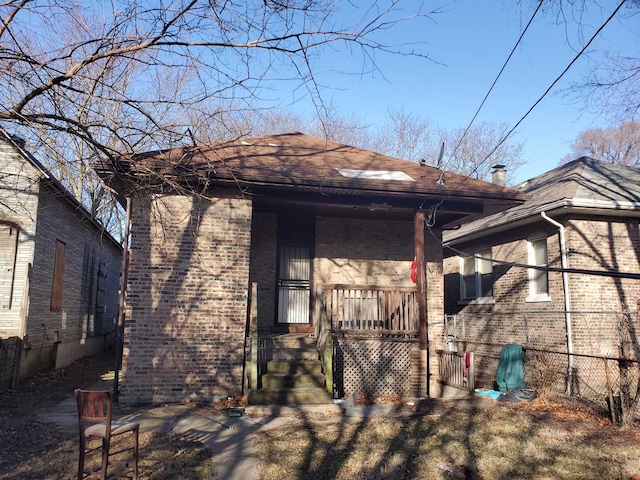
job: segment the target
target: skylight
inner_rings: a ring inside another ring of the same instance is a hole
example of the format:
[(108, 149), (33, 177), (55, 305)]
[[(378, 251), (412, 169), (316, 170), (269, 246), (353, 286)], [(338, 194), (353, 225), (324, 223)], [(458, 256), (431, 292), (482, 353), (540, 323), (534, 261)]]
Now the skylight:
[(413, 178), (401, 171), (375, 170), (362, 170), (338, 168), (336, 169), (343, 177), (363, 179), (382, 180), (402, 181), (415, 182)]

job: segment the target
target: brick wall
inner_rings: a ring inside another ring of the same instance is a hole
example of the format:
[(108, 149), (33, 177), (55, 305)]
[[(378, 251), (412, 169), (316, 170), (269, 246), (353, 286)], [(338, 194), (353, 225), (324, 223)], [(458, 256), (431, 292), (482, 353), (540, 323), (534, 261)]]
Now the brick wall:
[(410, 266), (414, 257), (413, 234), (413, 222), (409, 222), (317, 217), (316, 222), (316, 236), (314, 270), (314, 285), (329, 284), (346, 284), (404, 286), (413, 286), (410, 277)]
[[(567, 343), (562, 275), (558, 272), (549, 272), (550, 302), (527, 302), (528, 290), (527, 269), (494, 264), (494, 304), (464, 304), (460, 302), (459, 277), (459, 258), (452, 253), (445, 261), (446, 312), (464, 315), (468, 349), (488, 355), (497, 355), (501, 344), (510, 343), (528, 344), (535, 347), (565, 350)], [(640, 281), (593, 276), (572, 273), (568, 275), (571, 298), (571, 318), (574, 349), (576, 353), (618, 356), (620, 341), (620, 311), (627, 307), (635, 310), (640, 296)], [(568, 253), (568, 268), (608, 270), (636, 273), (640, 270), (640, 239), (638, 219), (583, 217), (564, 220)], [(547, 233), (549, 266), (561, 267), (559, 239), (556, 228), (541, 222), (483, 239), (473, 244), (455, 246), (459, 249), (469, 253), (492, 246), (493, 258), (521, 263), (528, 263), (526, 238)], [(474, 345), (473, 342), (496, 345)]]
[(273, 213), (257, 213), (253, 215), (251, 231), (251, 267), (250, 272), (251, 282), (256, 282), (258, 287), (258, 324), (260, 329), (269, 329), (274, 323), (276, 290), (277, 250), (277, 215)]
[(237, 190), (227, 192), (217, 190), (215, 198), (208, 200), (183, 196), (169, 196), (133, 199), (131, 253), (127, 300), (127, 315), (120, 400), (126, 403), (176, 401), (188, 398), (209, 398), (240, 392), (242, 384), (243, 351), (248, 292), (252, 210), (250, 200), (237, 198)]
[[(640, 281), (632, 279), (615, 278), (569, 274), (572, 310), (591, 312), (609, 312), (609, 315), (574, 315), (574, 345), (582, 351), (598, 355), (618, 355), (620, 342), (619, 319), (616, 313), (628, 309), (635, 311), (640, 300)], [(611, 217), (609, 218), (578, 218), (569, 220), (566, 227), (568, 248), (569, 266), (573, 268), (599, 270), (613, 270), (630, 273), (640, 273), (640, 247), (639, 218), (630, 219)]]

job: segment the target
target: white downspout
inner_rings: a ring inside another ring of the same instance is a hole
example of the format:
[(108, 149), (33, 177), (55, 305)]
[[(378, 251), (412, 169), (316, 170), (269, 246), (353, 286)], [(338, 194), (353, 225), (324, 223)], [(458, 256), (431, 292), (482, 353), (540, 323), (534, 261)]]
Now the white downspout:
[(574, 365), (571, 312), (570, 294), (569, 289), (568, 272), (567, 274), (568, 263), (565, 238), (565, 229), (563, 225), (547, 216), (544, 210), (541, 214), (542, 218), (555, 226), (559, 229), (559, 236), (562, 272), (562, 278), (564, 298), (565, 317), (567, 341), (568, 363), (568, 369), (566, 389), (567, 394), (572, 394), (573, 378)]

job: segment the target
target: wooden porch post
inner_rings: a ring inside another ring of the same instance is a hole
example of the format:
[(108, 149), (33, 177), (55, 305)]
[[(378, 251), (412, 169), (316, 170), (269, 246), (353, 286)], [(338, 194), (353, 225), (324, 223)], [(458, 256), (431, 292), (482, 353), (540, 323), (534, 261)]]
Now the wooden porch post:
[(429, 395), (429, 372), (427, 326), (426, 293), (425, 258), (424, 227), (424, 213), (419, 209), (414, 216), (414, 234), (415, 256), (417, 268), (417, 300), (419, 311), (419, 360), (418, 371), (420, 380), (419, 389), (419, 395), (425, 397)]

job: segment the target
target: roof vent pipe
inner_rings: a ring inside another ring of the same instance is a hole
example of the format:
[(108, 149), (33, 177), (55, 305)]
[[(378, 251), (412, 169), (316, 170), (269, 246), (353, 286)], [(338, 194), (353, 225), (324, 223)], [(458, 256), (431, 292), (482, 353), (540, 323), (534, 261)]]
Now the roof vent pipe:
[(492, 183), (499, 186), (504, 187), (506, 186), (506, 170), (505, 165), (497, 164), (492, 167), (493, 171), (491, 172), (492, 176)]

